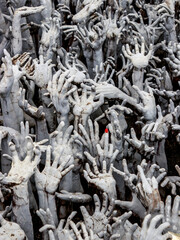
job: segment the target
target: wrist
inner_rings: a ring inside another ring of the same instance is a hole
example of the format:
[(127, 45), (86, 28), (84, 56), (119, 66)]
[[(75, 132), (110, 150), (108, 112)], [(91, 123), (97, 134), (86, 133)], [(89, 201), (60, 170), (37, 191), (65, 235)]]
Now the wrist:
[(21, 206), (29, 204), (29, 196), (27, 182), (25, 182), (13, 187), (13, 201), (16, 206)]

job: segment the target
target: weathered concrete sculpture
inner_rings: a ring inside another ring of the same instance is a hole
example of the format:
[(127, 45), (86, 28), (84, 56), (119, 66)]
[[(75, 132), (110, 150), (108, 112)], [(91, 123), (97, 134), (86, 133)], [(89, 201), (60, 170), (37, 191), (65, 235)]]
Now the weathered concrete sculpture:
[(180, 105), (180, 2), (175, 0), (52, 0), (0, 0), (0, 154), (0, 240), (14, 239), (73, 240), (159, 240), (180, 239)]

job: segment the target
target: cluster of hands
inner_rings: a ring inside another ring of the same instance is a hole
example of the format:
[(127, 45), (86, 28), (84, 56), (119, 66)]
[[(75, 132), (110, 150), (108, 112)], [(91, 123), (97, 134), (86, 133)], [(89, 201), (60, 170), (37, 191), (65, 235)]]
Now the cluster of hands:
[(178, 1), (158, 0), (147, 1), (137, 0), (71, 0), (38, 0), (10, 0), (4, 1), (0, 12), (0, 55), (1, 59), (0, 78), (0, 191), (0, 240), (22, 240), (27, 239), (62, 240), (159, 240), (180, 239), (180, 161), (179, 155), (180, 133), (180, 34), (180, 21), (176, 13), (180, 7)]

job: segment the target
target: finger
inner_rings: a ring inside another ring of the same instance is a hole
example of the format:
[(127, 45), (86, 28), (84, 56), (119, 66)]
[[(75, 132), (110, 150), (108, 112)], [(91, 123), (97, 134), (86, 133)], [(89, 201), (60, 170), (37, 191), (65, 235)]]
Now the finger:
[(67, 159), (64, 160), (58, 168), (59, 171), (62, 171), (69, 162), (71, 162), (72, 159), (73, 161), (73, 156), (69, 155), (67, 155)]
[(88, 213), (86, 208), (83, 206), (81, 206), (80, 209), (84, 219), (84, 221), (88, 221), (89, 217), (90, 217), (89, 213)]
[(139, 48), (137, 38), (136, 37), (134, 38), (135, 44), (135, 53), (138, 54), (139, 52)]
[(29, 122), (27, 120), (25, 123), (25, 136), (28, 136), (29, 134)]
[(54, 234), (52, 230), (50, 230), (48, 231), (49, 239), (51, 240), (55, 240), (55, 238)]
[(94, 194), (93, 199), (94, 199), (95, 207), (95, 213), (101, 212), (100, 211), (100, 209), (101, 205), (99, 197), (98, 198), (97, 194)]
[(69, 126), (65, 132), (63, 139), (62, 144), (65, 144), (69, 141), (73, 128), (72, 124), (71, 126)]
[(106, 165), (106, 161), (104, 159), (103, 163), (102, 172), (104, 175), (107, 171)]
[(70, 222), (74, 217), (77, 213), (76, 211), (73, 211), (69, 216), (67, 219), (67, 221), (65, 225), (65, 229), (68, 229), (69, 227)]
[(45, 166), (48, 167), (50, 167), (51, 159), (51, 148), (52, 148), (49, 144), (46, 151), (46, 162)]
[(180, 167), (177, 165), (175, 165), (176, 170), (178, 173), (180, 177)]
[(15, 145), (11, 142), (10, 141), (9, 146), (12, 156), (12, 161), (13, 163), (17, 163), (19, 161), (19, 157), (17, 152), (16, 149)]
[(84, 239), (85, 240), (89, 240), (88, 233), (86, 227), (84, 223), (81, 223), (82, 232)]
[(111, 199), (110, 200), (110, 201), (108, 209), (106, 213), (106, 216), (109, 217), (110, 217), (113, 212), (115, 204), (115, 200), (113, 198)]
[(152, 219), (150, 223), (150, 224), (149, 228), (153, 231), (155, 228), (158, 222), (162, 219), (163, 219), (163, 215), (158, 215), (153, 218)]
[(88, 174), (86, 170), (83, 170), (84, 177), (87, 181), (89, 183), (93, 182), (92, 181), (90, 177), (89, 178)]
[(173, 225), (177, 225), (178, 220), (179, 222), (179, 219), (178, 214), (179, 216), (178, 212), (179, 214), (180, 202), (180, 197), (177, 195), (174, 200), (173, 206), (172, 209), (172, 221)]
[(64, 176), (74, 168), (74, 165), (73, 164), (71, 165), (63, 171), (61, 173), (62, 176)]
[(105, 133), (104, 144), (104, 155), (107, 156), (108, 152), (109, 138), (109, 133), (107, 133), (109, 132)]
[(90, 167), (88, 163), (86, 163), (85, 168), (88, 174), (91, 178), (97, 178), (97, 176), (95, 174), (94, 175), (90, 169)]
[(105, 193), (103, 193), (103, 200), (101, 212), (105, 214), (107, 212), (108, 206), (108, 195)]
[(46, 224), (46, 225), (40, 228), (39, 231), (39, 232), (43, 232), (49, 230), (50, 229), (54, 229), (52, 230), (56, 229), (55, 226), (54, 226), (50, 224)]
[(162, 172), (156, 179), (159, 184), (162, 180), (163, 178), (164, 180), (164, 178), (167, 174), (167, 172)]
[(118, 154), (119, 154), (119, 151), (120, 150), (116, 149), (112, 156), (111, 161), (112, 164), (115, 160)]
[(164, 223), (163, 223), (157, 228), (157, 232), (160, 234), (162, 234), (162, 232), (166, 230), (166, 229), (170, 227), (170, 223), (166, 222)]
[(127, 175), (125, 173), (113, 167), (112, 166), (112, 170), (118, 174), (119, 175), (123, 177), (123, 178)]
[(169, 181), (168, 177), (167, 176), (161, 184), (161, 187), (165, 187), (168, 183)]
[(129, 175), (130, 174), (128, 168), (127, 164), (126, 159), (123, 159), (122, 162), (124, 173), (128, 174)]
[(170, 222), (171, 214), (171, 203), (172, 199), (170, 195), (168, 195), (166, 199), (165, 206), (165, 211), (166, 221), (169, 222)]
[(140, 175), (141, 180), (143, 187), (143, 189), (146, 193), (151, 194), (152, 192), (151, 186), (150, 185), (147, 180), (147, 178), (146, 178), (143, 170), (141, 166), (139, 165), (138, 164), (137, 168)]
[(141, 37), (142, 44), (141, 45), (141, 52), (144, 56), (145, 50), (145, 44), (144, 37)]
[(74, 222), (72, 221), (70, 221), (70, 225), (74, 232), (78, 240), (83, 240), (80, 234), (80, 233), (77, 228)]
[(142, 234), (142, 236), (146, 236), (146, 234), (148, 227), (148, 223), (151, 218), (151, 214), (150, 214), (146, 215), (146, 217), (144, 219), (141, 232)]
[(41, 158), (41, 151), (39, 147), (37, 146), (36, 146), (33, 151), (35, 155), (34, 160), (32, 163), (32, 164), (34, 167), (35, 169), (40, 162), (41, 160), (40, 156)]

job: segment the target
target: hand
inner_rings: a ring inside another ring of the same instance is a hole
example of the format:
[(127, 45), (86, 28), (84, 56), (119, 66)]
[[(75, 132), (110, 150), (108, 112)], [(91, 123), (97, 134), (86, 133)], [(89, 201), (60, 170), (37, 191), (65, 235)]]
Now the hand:
[[(161, 185), (161, 187), (170, 187), (171, 189), (171, 194), (176, 195), (176, 190), (177, 186), (180, 187), (180, 176), (170, 176), (166, 176), (162, 182)], [(177, 168), (180, 168), (176, 165), (175, 167), (178, 173), (179, 169)], [(178, 174), (180, 175), (180, 173)]]
[(45, 167), (41, 173), (38, 168), (37, 170), (36, 168), (35, 177), (35, 178), (37, 190), (41, 191), (45, 191), (50, 194), (54, 194), (63, 176), (64, 176), (70, 171), (71, 171), (74, 166), (74, 165), (71, 164), (69, 167), (66, 167), (66, 164), (70, 161), (71, 157), (70, 155), (69, 158), (69, 159), (64, 160), (63, 163), (62, 163), (59, 165), (59, 161), (58, 156), (56, 157), (51, 166), (51, 148), (52, 147), (48, 146), (46, 154), (46, 162)]
[(13, 135), (11, 140), (13, 140), (14, 141), (16, 145), (16, 149), (21, 159), (25, 158), (27, 151), (27, 146), (29, 138), (29, 123), (27, 120), (26, 123), (22, 122), (20, 124), (20, 135), (14, 134)]
[(62, 53), (61, 60), (59, 56), (57, 57), (58, 67), (61, 71), (62, 69), (62, 74), (64, 71), (64, 73), (68, 71), (69, 72), (69, 76), (74, 76), (73, 82), (77, 84), (78, 83), (83, 83), (85, 78), (89, 76), (86, 68), (83, 64), (78, 58), (77, 53), (67, 53), (64, 49), (63, 51), (62, 50), (63, 54)]
[[(157, 164), (152, 164), (149, 168), (145, 160), (144, 160), (140, 163), (142, 164), (137, 166), (138, 173), (137, 176), (135, 174), (131, 174), (127, 168), (127, 164), (125, 160), (123, 160), (123, 166), (124, 172), (120, 171), (113, 167), (113, 171), (114, 171), (118, 174), (123, 177), (126, 184), (130, 189), (133, 194), (133, 202), (128, 203), (122, 202), (123, 201), (118, 202), (126, 207), (132, 207), (132, 203), (136, 203), (138, 209), (137, 214), (139, 214), (142, 216), (142, 205), (146, 208), (151, 212), (152, 211), (159, 210), (160, 208), (160, 202), (161, 200), (160, 195), (158, 189), (158, 183), (163, 179), (166, 174), (165, 170), (160, 168)], [(154, 177), (155, 171), (155, 170), (159, 170), (159, 174), (157, 178)], [(131, 209), (129, 208), (129, 210), (137, 210), (135, 209)]]
[(166, 199), (165, 205), (163, 201), (161, 201), (161, 205), (160, 212), (163, 216), (163, 222), (168, 222), (170, 225), (170, 231), (174, 232), (179, 233), (180, 229), (180, 217), (178, 211), (179, 213), (180, 200), (180, 196), (177, 195), (174, 199), (173, 206), (172, 203), (172, 198), (169, 194)]
[(107, 171), (107, 164), (105, 160), (103, 160), (102, 167), (102, 173), (99, 172), (95, 158), (94, 158), (89, 154), (85, 152), (85, 154), (87, 157), (90, 162), (91, 160), (91, 162), (93, 166), (94, 173), (92, 172), (88, 163), (86, 163), (85, 168), (87, 170), (83, 170), (85, 179), (86, 179), (88, 183), (95, 185), (96, 187), (102, 191), (107, 193), (110, 199), (114, 198), (115, 200), (116, 198), (116, 183), (112, 175), (112, 163), (110, 166), (109, 171)]
[(4, 98), (8, 97), (9, 96), (14, 82), (14, 78), (13, 67), (11, 57), (9, 53), (5, 50), (4, 51), (5, 57), (1, 60), (3, 61), (2, 68), (4, 72), (3, 78), (2, 79), (0, 83), (1, 84), (0, 93), (1, 97)]
[(125, 209), (129, 211), (131, 211), (136, 215), (140, 217), (142, 219), (144, 219), (146, 213), (146, 209), (145, 208), (142, 204), (140, 200), (138, 198), (136, 194), (132, 193), (132, 200), (130, 201), (115, 200), (115, 204), (119, 206), (123, 209)]
[(45, 118), (45, 114), (43, 110), (43, 106), (39, 106), (38, 108), (34, 106), (29, 104), (27, 100), (25, 98), (25, 93), (26, 93), (25, 89), (20, 88), (19, 93), (19, 98), (18, 103), (22, 110), (31, 117), (38, 120), (44, 120)]
[[(28, 181), (30, 177), (34, 174), (36, 168), (40, 161), (41, 152), (40, 151), (39, 147), (34, 147), (34, 145), (32, 140), (30, 137), (26, 137), (27, 145), (27, 151), (26, 156), (23, 161), (21, 161), (18, 155), (18, 153), (16, 149), (16, 146), (11, 142), (10, 141), (9, 146), (12, 156), (12, 157), (8, 155), (5, 156), (9, 159), (11, 159), (12, 163), (11, 168), (8, 174), (2, 181), (3, 184), (11, 186), (18, 185), (19, 185)], [(21, 171), (18, 170), (21, 169)], [(34, 157), (34, 161), (33, 159)]]
[(129, 44), (126, 44), (126, 50), (124, 46), (123, 45), (122, 50), (125, 56), (126, 57), (131, 60), (133, 65), (138, 69), (141, 69), (147, 67), (152, 56), (153, 49), (153, 45), (151, 43), (150, 46), (149, 54), (145, 55), (145, 44), (144, 37), (141, 37), (141, 42), (142, 40), (141, 47), (141, 52), (139, 52), (139, 48), (137, 38), (135, 38), (135, 54), (130, 51)]
[(57, 113), (61, 113), (63, 116), (68, 114), (70, 109), (68, 100), (68, 96), (73, 92), (77, 89), (76, 88), (74, 85), (73, 88), (69, 89), (71, 87), (71, 83), (74, 79), (74, 76), (69, 77), (69, 71), (67, 71), (64, 73), (60, 72), (62, 71), (60, 70), (54, 74), (52, 80), (50, 80), (48, 84), (47, 89), (50, 94), (50, 97), (56, 109)]
[(84, 206), (82, 206), (80, 207), (84, 220), (86, 226), (88, 230), (92, 230), (94, 234), (96, 234), (99, 236), (101, 236), (102, 232), (107, 224), (108, 224), (113, 210), (113, 200), (110, 204), (108, 208), (108, 197), (106, 193), (103, 193), (103, 199), (102, 208), (101, 205), (100, 200), (98, 196), (96, 194), (93, 196), (95, 205), (95, 210), (93, 215), (91, 217)]
[(74, 22), (81, 22), (85, 20), (93, 13), (97, 11), (99, 7), (103, 4), (104, 0), (85, 0), (83, 3), (84, 7), (79, 12), (72, 17), (74, 18), (72, 18)]
[(87, 50), (88, 47), (92, 48), (92, 50), (99, 50), (102, 46), (105, 40), (106, 36), (106, 29), (104, 28), (104, 24), (103, 24), (100, 22), (96, 24), (91, 24), (91, 21), (87, 29), (85, 23), (81, 28), (78, 24), (78, 28), (77, 35), (76, 37), (81, 44), (83, 49), (86, 50)]
[(125, 212), (125, 213), (118, 217), (113, 217), (113, 220), (114, 222), (111, 227), (112, 228), (111, 232), (114, 234), (118, 235), (118, 234), (120, 235), (120, 239), (121, 239), (125, 236), (124, 235), (128, 234), (126, 232), (126, 221), (132, 216), (132, 212), (130, 210), (129, 212)]
[[(16, 74), (15, 78), (19, 86), (19, 82), (18, 82), (23, 75), (27, 76), (30, 80), (34, 74), (34, 65), (31, 55), (30, 57), (30, 53), (24, 52), (26, 53), (18, 54), (12, 57), (13, 67), (13, 71), (15, 76)], [(31, 88), (32, 84), (30, 84), (25, 78), (24, 81), (25, 82), (27, 86), (29, 91), (32, 92), (33, 92), (33, 89)]]
[(52, 154), (54, 158), (54, 159), (58, 159), (58, 164), (61, 164), (72, 156), (71, 161), (69, 161), (68, 165), (70, 165), (74, 162), (71, 140), (72, 142), (71, 135), (73, 128), (73, 126), (69, 126), (68, 128), (64, 129), (65, 127), (65, 125), (63, 121), (58, 125), (58, 126), (57, 130), (50, 135), (50, 143), (52, 147)]
[(66, 219), (61, 219), (57, 227), (55, 225), (52, 214), (51, 215), (50, 209), (47, 209), (45, 212), (43, 209), (39, 209), (37, 212), (37, 214), (40, 218), (43, 224), (43, 227), (40, 228), (39, 231), (42, 232), (48, 231), (50, 236), (54, 236), (54, 239), (58, 239), (60, 240), (64, 238), (65, 239), (69, 240), (73, 240), (73, 233), (71, 229), (70, 231), (70, 223), (72, 219), (76, 214), (76, 212), (75, 211), (71, 213), (67, 219), (66, 223), (64, 226), (65, 220)]
[(175, 43), (173, 46), (172, 42), (169, 42), (168, 46), (166, 47), (165, 48), (165, 49), (168, 53), (168, 57), (166, 58), (165, 59), (170, 67), (172, 72), (173, 76), (176, 77), (180, 76), (180, 60), (179, 55), (180, 49), (180, 45), (179, 43)]
[(24, 232), (17, 223), (11, 222), (8, 221), (3, 218), (1, 214), (0, 216), (0, 225), (1, 223), (0, 232), (1, 240), (8, 240), (6, 239), (17, 240), (15, 239), (22, 240), (27, 239), (26, 234)]
[[(151, 220), (151, 214), (148, 214), (145, 218), (143, 222), (140, 238), (140, 240), (148, 240), (153, 239), (162, 240), (162, 239), (166, 240), (170, 238), (171, 240), (171, 236), (169, 233), (165, 233), (163, 232), (167, 232), (167, 228), (171, 225), (167, 222), (161, 224), (156, 228), (157, 223), (162, 219), (163, 219), (163, 215), (158, 215), (154, 217)], [(150, 224), (149, 222), (150, 220)]]
[[(77, 212), (73, 211), (69, 216), (67, 219), (66, 224), (65, 221), (65, 219), (60, 220), (59, 224), (57, 228), (57, 235), (59, 240), (63, 239), (72, 240), (73, 240), (73, 233), (71, 229), (70, 231), (70, 226), (72, 226), (72, 220), (74, 216), (75, 216)], [(72, 229), (74, 230), (75, 229), (74, 224)], [(64, 222), (65, 224), (64, 226)]]
[[(114, 15), (113, 17), (112, 8), (107, 6), (106, 11), (104, 11), (104, 13), (102, 17), (102, 20), (106, 29), (106, 35), (108, 39), (115, 39), (116, 41), (116, 45), (119, 42), (121, 33), (120, 29), (117, 24), (118, 18), (118, 10), (116, 10)], [(106, 16), (107, 14), (107, 18)]]
[(49, 208), (46, 209), (46, 211), (40, 208), (40, 209), (36, 211), (37, 214), (41, 220), (43, 224), (43, 227), (40, 228), (39, 231), (42, 232), (46, 231), (50, 229), (51, 229), (55, 230), (56, 228), (52, 214)]
[(134, 105), (137, 110), (142, 113), (143, 117), (141, 117), (149, 123), (155, 121), (156, 117), (156, 105), (154, 95), (152, 90), (148, 85), (147, 88), (147, 92), (140, 90), (137, 86), (133, 86), (133, 87), (137, 92), (142, 102), (143, 103), (141, 103)]
[(94, 120), (94, 125), (93, 127), (93, 123), (91, 119), (88, 119), (88, 129), (84, 126), (81, 124), (79, 124), (79, 128), (80, 132), (79, 134), (76, 130), (74, 130), (74, 134), (72, 137), (75, 143), (76, 142), (78, 144), (83, 145), (85, 149), (87, 148), (89, 153), (93, 156), (95, 157), (97, 153), (97, 147), (96, 147), (99, 142), (99, 126), (97, 122), (95, 121)]
[(69, 99), (69, 100), (73, 106), (73, 113), (75, 116), (77, 122), (77, 118), (80, 118), (80, 123), (81, 123), (85, 126), (86, 126), (88, 117), (94, 112), (104, 103), (104, 99), (103, 95), (99, 95), (99, 100), (97, 101), (94, 100), (95, 96), (97, 99), (96, 93), (92, 91), (91, 92), (86, 90), (86, 88), (84, 88), (83, 87), (81, 96), (80, 97), (77, 90), (73, 92), (73, 98), (70, 94)]
[(44, 55), (45, 55), (47, 51), (48, 48), (49, 50), (49, 47), (56, 47), (57, 43), (57, 40), (60, 35), (60, 30), (61, 22), (60, 18), (56, 17), (51, 18), (50, 16), (49, 21), (49, 22), (42, 23), (41, 27), (42, 29), (42, 34), (40, 42), (44, 52), (43, 56)]
[(163, 123), (163, 117), (161, 109), (161, 108), (158, 104), (157, 109), (158, 117), (156, 121), (149, 124), (147, 124), (143, 127), (141, 131), (142, 135), (141, 139), (148, 141), (154, 142), (155, 141), (161, 141), (163, 139), (167, 138), (168, 134), (168, 129), (165, 123)]
[[(30, 135), (29, 130), (29, 122), (27, 121), (26, 120), (25, 125), (22, 121), (20, 124), (20, 134), (14, 133), (13, 134), (11, 137), (11, 141), (15, 142), (16, 148), (16, 149), (21, 160), (24, 159), (27, 153), (28, 143), (29, 138), (32, 139), (28, 136)], [(41, 141), (37, 142), (33, 142), (34, 147), (38, 147), (42, 152), (46, 149), (46, 146), (42, 146), (48, 141), (48, 139), (44, 139)], [(8, 157), (6, 154), (4, 155)]]
[(124, 136), (124, 139), (130, 144), (137, 150), (142, 154), (145, 156), (148, 155), (153, 155), (155, 154), (154, 147), (149, 147), (146, 143), (145, 141), (138, 140), (136, 136), (136, 134), (133, 128), (131, 128), (131, 139), (129, 135)]
[(146, 208), (148, 208), (148, 210), (150, 213), (160, 209), (160, 203), (161, 199), (160, 194), (158, 188), (158, 182), (156, 178), (154, 176), (150, 178), (148, 178), (145, 176), (143, 168), (139, 165), (137, 167), (139, 175), (139, 183), (137, 183), (137, 187), (139, 190), (139, 194), (138, 194), (141, 201)]
[(103, 161), (106, 161), (106, 165), (108, 171), (110, 167), (114, 162), (119, 152), (119, 150), (118, 149), (114, 149), (113, 144), (110, 144), (109, 141), (109, 133), (107, 132), (106, 131), (102, 137), (103, 142), (102, 140), (101, 146), (99, 143), (96, 145), (97, 149), (98, 161), (102, 169)]
[(122, 95), (126, 96), (127, 98), (127, 95), (120, 90), (118, 88), (111, 84), (104, 82), (100, 83), (96, 83), (93, 81), (94, 82), (90, 82), (95, 86), (96, 93), (99, 94), (103, 94), (105, 98), (109, 99), (114, 98), (118, 98), (121, 93), (123, 93)]
[(39, 61), (36, 59), (33, 60), (34, 66), (34, 75), (29, 79), (32, 79), (39, 88), (46, 88), (49, 82), (52, 81), (52, 67), (55, 65), (51, 63), (52, 61), (53, 60), (49, 60), (45, 61), (43, 56), (41, 54), (39, 57)]
[[(78, 229), (74, 222), (72, 221), (70, 221), (70, 225), (72, 229), (73, 230), (75, 235), (77, 239), (78, 240), (97, 240), (96, 236), (94, 236), (93, 231), (91, 229), (87, 230), (86, 225), (84, 223), (80, 223), (81, 229), (82, 230), (78, 230)], [(82, 237), (83, 235), (83, 239)]]

